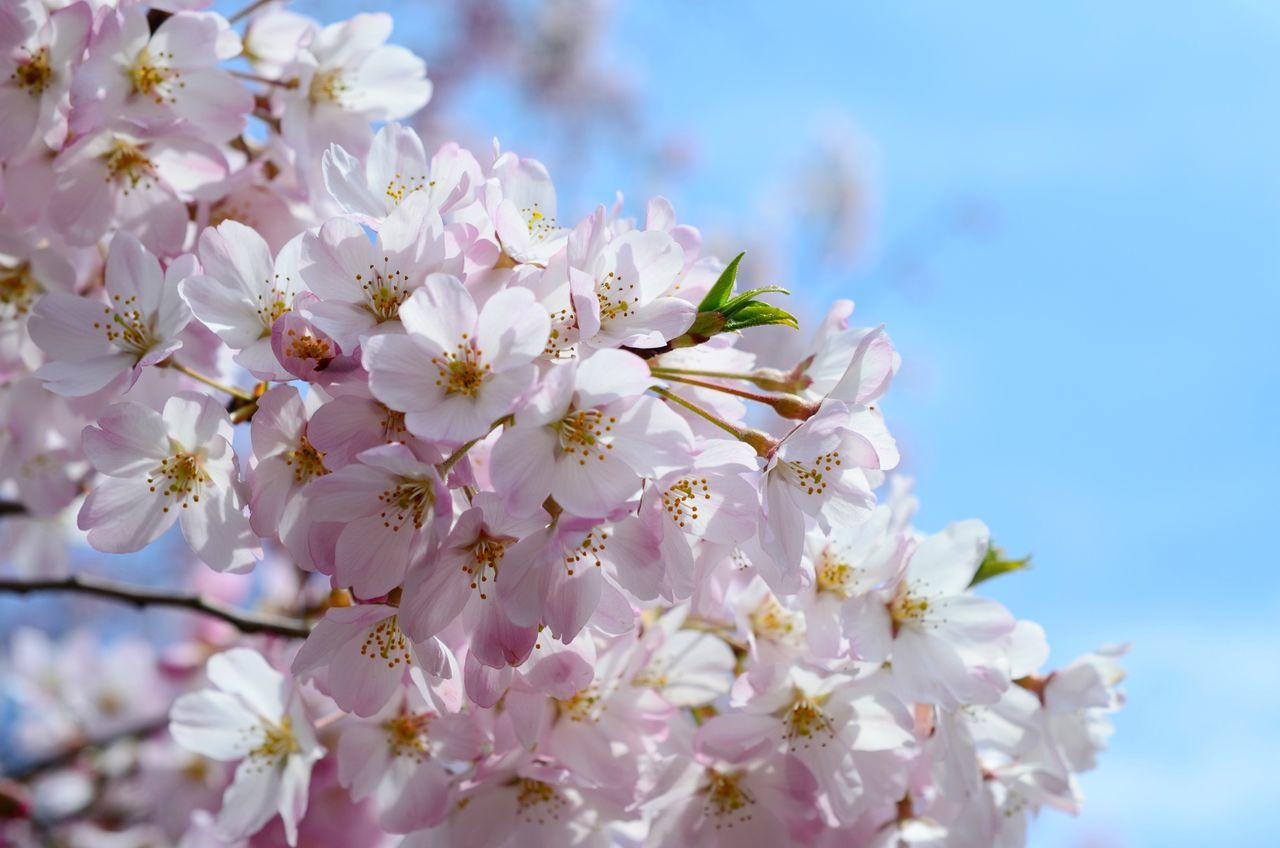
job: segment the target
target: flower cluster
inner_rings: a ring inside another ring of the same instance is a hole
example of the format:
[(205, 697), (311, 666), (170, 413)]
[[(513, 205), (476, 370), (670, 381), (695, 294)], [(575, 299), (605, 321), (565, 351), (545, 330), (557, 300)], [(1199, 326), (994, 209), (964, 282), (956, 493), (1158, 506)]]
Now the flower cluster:
[[(704, 254), (699, 234), (659, 198), (636, 220), (617, 205), (566, 218), (543, 165), (498, 148), (481, 157), (450, 143), (431, 153), (404, 120), (431, 97), (424, 63), (388, 41), (391, 19), (370, 13), (328, 27), (274, 7), (251, 15), (243, 34), (198, 2), (30, 3), (0, 9), (0, 157), (4, 177), (0, 224), (0, 480), (12, 514), (0, 525), (23, 578), (52, 580), (68, 570), (67, 544), (81, 538), (101, 553), (140, 552), (178, 523), (203, 584), (232, 601), (250, 570), (268, 574), (267, 603), (298, 623), (202, 628), (162, 659), (129, 642), (98, 658), (82, 636), (57, 647), (29, 633), (14, 643), (9, 670), (24, 708), (58, 717), (57, 745), (149, 736), (131, 764), (95, 763), (115, 784), (108, 812), (82, 797), (56, 825), (68, 844), (295, 845), (1020, 845), (1036, 809), (1078, 809), (1077, 773), (1092, 767), (1120, 702), (1118, 649), (1107, 649), (1047, 674), (1044, 632), (972, 590), (985, 577), (1009, 568), (976, 520), (925, 535), (912, 527), (913, 501), (880, 406), (900, 363), (884, 329), (851, 326), (852, 303), (839, 301), (796, 351), (744, 345), (762, 326), (798, 327), (765, 289), (737, 292), (737, 264)], [(39, 823), (41, 803), (8, 786), (15, 807)], [(224, 605), (172, 601), (237, 623)]]

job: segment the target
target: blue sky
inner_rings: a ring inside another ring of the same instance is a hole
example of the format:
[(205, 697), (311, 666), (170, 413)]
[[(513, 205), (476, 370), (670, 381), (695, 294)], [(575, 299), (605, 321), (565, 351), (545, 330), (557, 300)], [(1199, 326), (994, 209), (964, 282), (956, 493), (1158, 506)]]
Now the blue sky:
[[(849, 295), (867, 323), (887, 322), (906, 364), (886, 407), (917, 480), (926, 529), (962, 517), (981, 516), (1008, 550), (1035, 552), (1035, 570), (990, 586), (1012, 609), (1047, 626), (1057, 662), (1106, 642), (1132, 641), (1128, 705), (1100, 771), (1085, 778), (1087, 809), (1079, 821), (1049, 813), (1032, 833), (1035, 846), (1192, 846), (1251, 843), (1280, 827), (1274, 763), (1280, 758), (1280, 685), (1272, 674), (1280, 646), (1280, 581), (1273, 539), (1280, 379), (1280, 110), (1280, 7), (1265, 3), (1089, 2), (1058, 4), (897, 2), (808, 4), (677, 2), (622, 3), (607, 53), (633, 74), (652, 131), (688, 136), (699, 153), (692, 171), (665, 188), (685, 221), (747, 230), (770, 213), (769, 178), (796, 158), (812, 128), (833, 114), (849, 115), (871, 142), (881, 200), (876, 227), (879, 248), (906, 241), (957, 197), (978, 197), (997, 220), (982, 238), (952, 239), (931, 254), (925, 285), (890, 286), (874, 257), (862, 270), (783, 280), (814, 304)], [(499, 94), (480, 89), (468, 103), (469, 119), (524, 153), (556, 160), (546, 128)], [(571, 174), (570, 202), (610, 198), (616, 188), (637, 199), (651, 187), (622, 154), (597, 151), (584, 172)]]

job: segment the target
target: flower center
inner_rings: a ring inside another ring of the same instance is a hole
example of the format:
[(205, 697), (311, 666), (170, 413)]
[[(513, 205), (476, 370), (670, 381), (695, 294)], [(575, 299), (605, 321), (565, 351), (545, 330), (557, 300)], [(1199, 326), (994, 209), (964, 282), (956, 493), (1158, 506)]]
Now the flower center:
[(781, 463), (780, 467), (791, 471), (789, 482), (810, 495), (821, 495), (825, 493), (830, 481), (825, 477), (843, 463), (838, 450), (815, 458), (808, 463), (791, 460)]
[(684, 528), (690, 522), (697, 522), (700, 516), (699, 500), (711, 500), (710, 486), (707, 478), (690, 478), (681, 479), (662, 494), (663, 505), (667, 514), (679, 527)]
[(317, 336), (306, 330), (300, 335), (296, 329), (290, 328), (286, 334), (290, 339), (285, 353), (290, 358), (315, 361), (318, 365), (332, 359), (334, 355), (330, 342)]
[[(372, 263), (369, 267), (370, 275), (356, 274), (354, 278), (364, 293), (366, 300), (365, 309), (375, 316), (379, 322), (397, 319), (399, 307), (409, 296), (411, 292), (404, 274), (397, 270), (380, 273)], [(384, 264), (390, 262), (390, 257), (384, 257)]]
[(755, 805), (755, 800), (741, 784), (742, 772), (727, 774), (708, 768), (708, 785), (700, 791), (705, 792), (704, 810), (715, 822), (716, 828), (744, 823), (752, 818), (751, 807)]
[(783, 717), (786, 730), (786, 738), (792, 752), (798, 749), (807, 749), (815, 745), (826, 747), (828, 743), (835, 735), (835, 730), (830, 716), (821, 709), (820, 703), (821, 699), (814, 699), (797, 690), (795, 699)]
[(11, 321), (18, 320), (28, 314), (35, 301), (44, 290), (32, 274), (29, 264), (25, 262), (13, 268), (0, 268), (0, 321)]
[(492, 580), (496, 583), (500, 565), (505, 554), (505, 550), (511, 540), (494, 538), (482, 533), (471, 549), (473, 559), (461, 567), (471, 577), (470, 588), (478, 591), (481, 600), (487, 600), (487, 585), (490, 581), (489, 572), (492, 572)]
[(379, 622), (368, 631), (360, 650), (361, 656), (373, 660), (379, 660), (385, 662), (389, 668), (393, 669), (403, 663), (408, 666), (411, 662), (410, 643), (398, 626), (398, 617), (393, 615)]
[(385, 526), (397, 533), (407, 521), (411, 522), (415, 530), (420, 530), (424, 525), (427, 512), (435, 505), (435, 490), (429, 481), (405, 480), (392, 488), (384, 491), (379, 496), (379, 500), (387, 507), (380, 514)]
[(110, 149), (103, 157), (108, 170), (108, 179), (119, 184), (128, 183), (125, 193), (143, 183), (145, 188), (155, 177), (155, 170), (150, 160), (141, 152), (140, 148), (122, 139), (117, 138)]
[(285, 463), (292, 468), (296, 483), (301, 484), (314, 478), (330, 473), (323, 463), (324, 454), (312, 445), (303, 434), (299, 439), (298, 446), (293, 450), (286, 452), (284, 456)]
[(345, 82), (342, 68), (336, 68), (317, 72), (312, 78), (308, 91), (310, 102), (314, 105), (328, 102), (343, 107), (342, 99), (352, 88)]
[(438, 375), (435, 385), (444, 386), (447, 395), (459, 395), (470, 397), (476, 395), (492, 370), (491, 365), (482, 361), (482, 352), (468, 341), (468, 334), (464, 333), (454, 352), (446, 353), (439, 357), (433, 357), (432, 362), (437, 367)]
[(104, 316), (102, 320), (94, 322), (94, 328), (103, 331), (107, 340), (115, 347), (140, 359), (159, 341), (152, 332), (149, 319), (136, 307), (137, 295), (132, 295), (122, 299), (120, 295), (114, 295), (110, 306), (104, 307)]
[(849, 597), (848, 585), (853, 575), (853, 567), (837, 559), (835, 555), (828, 549), (824, 549), (819, 559), (816, 569), (816, 590), (820, 593), (829, 593), (843, 599)]
[[(175, 102), (175, 89), (186, 87), (175, 69), (155, 62), (149, 49), (143, 49), (137, 56), (129, 71), (129, 76), (135, 93), (151, 99), (158, 105)], [(167, 52), (158, 52), (154, 58), (162, 62), (172, 62), (174, 54)]]
[(895, 630), (902, 625), (922, 622), (930, 607), (929, 599), (912, 594), (905, 582), (900, 584), (889, 606), (889, 611)]
[(403, 712), (395, 717), (383, 722), (381, 726), (388, 736), (388, 743), (393, 757), (405, 756), (420, 762), (428, 757), (426, 732), (430, 714), (426, 713), (415, 714)]
[(559, 820), (561, 811), (569, 804), (551, 784), (529, 778), (519, 778), (515, 784), (517, 788), (516, 805), (516, 814), (530, 824), (546, 824), (550, 820)]
[(586, 465), (587, 459), (593, 456), (602, 461), (607, 457), (605, 451), (613, 449), (613, 444), (603, 441), (605, 434), (612, 431), (612, 425), (616, 423), (616, 417), (605, 417), (600, 410), (592, 408), (571, 412), (554, 425), (559, 437), (559, 447), (563, 453), (577, 457), (580, 465)]
[(49, 63), (49, 52), (47, 47), (42, 47), (26, 59), (18, 62), (10, 77), (19, 87), (27, 90), (30, 96), (39, 97), (49, 86), (53, 77), (53, 72)]
[(634, 292), (636, 286), (635, 282), (626, 283), (612, 271), (607, 273), (604, 279), (599, 281), (596, 290), (596, 295), (599, 303), (601, 322), (629, 317), (635, 314), (635, 305), (630, 299), (630, 293)]
[[(264, 329), (263, 336), (268, 336), (276, 319), (292, 310), (289, 304), (289, 292), (274, 285), (270, 279), (266, 282), (272, 286), (268, 291), (257, 295), (257, 305), (255, 310)], [(279, 280), (279, 274), (274, 279)]]
[(799, 636), (799, 616), (783, 607), (776, 598), (769, 596), (749, 617), (753, 632), (758, 637), (781, 643), (794, 641)]
[(605, 708), (598, 683), (593, 682), (585, 688), (574, 694), (570, 699), (554, 701), (558, 714), (576, 722), (588, 721), (599, 722), (600, 714)]
[(292, 732), (291, 719), (285, 715), (278, 724), (264, 722), (261, 726), (263, 733), (263, 741), (248, 755), (262, 767), (283, 763), (290, 754), (301, 752), (301, 748)]
[(603, 567), (600, 555), (605, 551), (608, 534), (605, 530), (593, 529), (586, 534), (578, 545), (567, 550), (563, 558), (568, 576), (573, 576), (579, 563), (586, 563), (593, 564), (597, 568)]
[(540, 204), (536, 202), (520, 210), (525, 220), (531, 238), (535, 241), (545, 241), (547, 237), (554, 234), (557, 230), (556, 219), (552, 216), (547, 216), (538, 208)]
[[(179, 451), (162, 460), (160, 464), (148, 474), (147, 481), (151, 492), (158, 492), (165, 498), (171, 497), (185, 509), (188, 508), (188, 499), (192, 502), (199, 503), (202, 486), (213, 481), (203, 467), (203, 457), (200, 452)], [(169, 512), (170, 506), (166, 504), (163, 508), (163, 512)]]
[(396, 173), (392, 179), (388, 181), (385, 191), (386, 196), (398, 204), (402, 202), (405, 196), (415, 191), (421, 190), (425, 187), (435, 185), (435, 181), (427, 181), (426, 176), (411, 176), (407, 178), (403, 177), (401, 173)]

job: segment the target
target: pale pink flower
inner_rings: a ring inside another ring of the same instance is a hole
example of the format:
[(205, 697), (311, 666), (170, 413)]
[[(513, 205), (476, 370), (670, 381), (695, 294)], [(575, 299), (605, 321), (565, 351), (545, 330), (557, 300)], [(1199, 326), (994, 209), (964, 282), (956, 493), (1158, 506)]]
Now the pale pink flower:
[(336, 540), (334, 577), (339, 585), (350, 586), (359, 598), (374, 598), (384, 595), (402, 582), (409, 564), (423, 557), (446, 531), (452, 514), (450, 496), (433, 465), (420, 459), (406, 445), (394, 444), (369, 449), (359, 454), (356, 461), (310, 483), (305, 493), (309, 517), (315, 522), (343, 522)]
[(510, 516), (492, 492), (479, 492), (473, 500), (471, 508), (463, 512), (436, 554), (411, 569), (404, 583), (400, 609), (404, 629), (416, 638), (421, 639), (439, 634), (461, 616), (471, 634), (470, 655), (492, 667), (519, 664), (529, 655), (538, 633), (533, 625), (517, 626), (509, 621), (495, 590), (507, 549), (520, 539), (545, 527), (550, 517), (540, 511), (529, 519)]
[(878, 692), (849, 675), (839, 674), (824, 676), (793, 666), (758, 693), (741, 677), (737, 686), (741, 711), (725, 712), (710, 719), (697, 730), (698, 749), (737, 760), (753, 755), (786, 752), (801, 761), (810, 771), (821, 792), (820, 809), (829, 826), (843, 826), (855, 823), (863, 790), (858, 758), (860, 752), (904, 751), (915, 743), (912, 715), (906, 706), (890, 693)]
[(138, 403), (126, 402), (110, 406), (84, 434), (85, 454), (104, 478), (89, 494), (78, 516), (92, 546), (106, 552), (131, 552), (149, 545), (178, 520), (187, 541), (199, 558), (215, 570), (239, 572), (250, 570), (262, 552), (244, 514), (237, 458), (231, 445), (233, 427), (225, 410), (209, 396), (186, 392), (172, 396), (161, 414)]
[(341, 709), (367, 718), (382, 710), (409, 680), (409, 671), (415, 667), (436, 678), (452, 676), (450, 661), (442, 644), (433, 637), (411, 640), (400, 628), (397, 608), (379, 603), (331, 608), (315, 627), (295, 657), (291, 670), (295, 676), (313, 676), (319, 672), (324, 689)]
[(180, 12), (167, 18), (152, 33), (143, 4), (128, 3), (104, 14), (72, 86), (71, 129), (79, 135), (123, 121), (149, 129), (165, 128), (176, 120), (185, 122), (189, 132), (219, 144), (241, 133), (253, 104), (253, 94), (218, 64), (240, 54), (240, 39), (219, 14)]
[(761, 526), (761, 542), (771, 557), (755, 565), (776, 590), (790, 594), (798, 589), (806, 529), (810, 521), (827, 522), (838, 520), (856, 524), (875, 503), (867, 471), (892, 469), (899, 461), (896, 445), (876, 411), (850, 408), (837, 401), (829, 401), (814, 415), (785, 436), (769, 458), (761, 490), (765, 519)]
[(621, 347), (655, 348), (682, 334), (693, 322), (697, 310), (693, 303), (670, 294), (683, 267), (683, 250), (671, 236), (661, 230), (641, 231), (633, 230), (614, 235), (604, 218), (604, 212), (602, 207), (576, 227), (568, 239), (567, 251), (569, 264), (585, 273), (593, 283), (595, 303), (589, 304), (589, 312), (578, 314), (582, 343), (601, 348)]
[(229, 220), (216, 227), (206, 229), (200, 238), (198, 251), (202, 272), (182, 280), (179, 290), (195, 317), (216, 333), (236, 353), (234, 361), (262, 380), (288, 380), (291, 375), (279, 363), (272, 349), (272, 328), (278, 318), (292, 310), (295, 297), (302, 287), (299, 268), (302, 237), (289, 241), (274, 260), (266, 242), (256, 231), (238, 222)]
[(717, 634), (681, 627), (688, 619), (686, 609), (673, 608), (659, 617), (657, 621), (643, 632), (633, 653), (629, 675), (630, 685), (652, 689), (668, 703), (681, 708), (704, 706), (729, 693), (733, 680), (736, 658), (730, 645)]
[(501, 192), (489, 191), (486, 198), (503, 253), (516, 264), (529, 263), (545, 265), (552, 256), (564, 247), (570, 231), (558, 223), (555, 188), (545, 167), (538, 161), (507, 152), (497, 157), (490, 170)]
[(451, 212), (473, 201), (484, 179), (479, 165), (472, 154), (453, 143), (444, 144), (428, 161), (421, 138), (413, 129), (392, 122), (379, 129), (363, 162), (339, 145), (333, 145), (323, 154), (323, 170), (326, 189), (346, 213), (356, 216), (375, 228), (411, 193), (424, 193), (428, 199), (428, 207), (449, 221)]
[(153, 252), (167, 256), (179, 253), (186, 239), (189, 221), (186, 202), (205, 196), (227, 176), (227, 163), (217, 148), (205, 141), (173, 132), (145, 135), (124, 131), (104, 130), (79, 137), (54, 160), (55, 182), (49, 204), (49, 220), (70, 245), (92, 245), (114, 226), (130, 231)]
[(259, 831), (273, 816), (280, 815), (289, 845), (296, 845), (298, 823), (306, 812), (312, 766), (325, 755), (325, 749), (319, 745), (299, 695), (284, 676), (269, 665), (259, 652), (239, 647), (211, 657), (205, 669), (212, 687), (182, 696), (174, 704), (170, 714), (170, 733), (179, 744), (214, 760), (239, 761), (234, 780), (226, 791), (217, 821), (218, 836), (225, 840), (243, 839)]
[(461, 273), (461, 257), (456, 244), (445, 230), (437, 212), (428, 208), (428, 197), (414, 193), (392, 212), (379, 230), (374, 244), (361, 226), (352, 220), (340, 218), (329, 220), (317, 233), (309, 232), (302, 239), (301, 275), (308, 288), (319, 297), (303, 314), (318, 327), (333, 337), (344, 350), (351, 350), (371, 332), (399, 328), (399, 307), (434, 273)]
[(363, 357), (373, 395), (393, 409), (404, 412), (406, 427), (417, 437), (456, 445), (482, 436), (515, 408), (517, 401), (532, 387), (538, 372), (532, 361), (542, 353), (549, 331), (549, 318), (527, 289), (512, 288), (494, 294), (479, 311), (467, 289), (455, 277), (434, 274), (400, 307), (399, 316), (407, 334), (374, 336), (365, 346)]
[(350, 720), (345, 723), (337, 748), (339, 780), (357, 802), (371, 797), (379, 810), (379, 824), (390, 833), (403, 833), (437, 825), (448, 815), (452, 799), (451, 768), (482, 758), (490, 743), (472, 716), (456, 713), (457, 705), (449, 705), (428, 688), (408, 685), (369, 721)]
[(33, 33), (16, 46), (0, 45), (0, 112), (5, 118), (0, 124), (0, 162), (17, 159), (40, 145), (57, 150), (62, 144), (67, 134), (67, 115), (73, 70), (78, 65), (88, 40), (93, 22), (93, 10), (87, 2), (75, 2), (49, 13), (39, 9), (45, 16)]
[(251, 425), (252, 446), (255, 460), (248, 473), (250, 496), (250, 525), (260, 537), (278, 539), (301, 566), (312, 567), (307, 541), (309, 523), (305, 515), (306, 503), (300, 492), (309, 481), (328, 473), (323, 454), (308, 441), (308, 419), (320, 402), (317, 393), (309, 392), (304, 399), (293, 386), (276, 386), (261, 397)]
[(519, 626), (544, 625), (553, 638), (569, 643), (592, 618), (598, 628), (613, 635), (629, 630), (635, 621), (632, 606), (620, 589), (641, 601), (656, 599), (664, 570), (659, 558), (658, 539), (633, 515), (613, 524), (597, 524), (589, 519), (561, 519), (553, 525), (521, 539), (506, 552), (496, 587), (509, 621)]
[(65, 254), (75, 255), (75, 251), (55, 248), (51, 245), (28, 243), (27, 238), (13, 238), (13, 244), (0, 247), (0, 288), (4, 293), (0, 298), (0, 380), (7, 380), (34, 370), (43, 362), (43, 354), (31, 339), (27, 327), (28, 317), (41, 296), (47, 291), (74, 292), (78, 276), (76, 268)]
[(685, 465), (692, 450), (692, 436), (686, 423), (659, 400), (643, 394), (653, 382), (645, 362), (631, 353), (602, 349), (588, 358), (552, 367), (539, 390), (516, 415), (516, 425), (505, 430), (493, 449), (491, 474), (494, 484), (515, 514), (531, 514), (550, 494), (568, 513), (584, 517), (604, 517), (639, 494), (641, 477), (656, 477), (668, 470)]
[(663, 560), (667, 574), (664, 596), (672, 601), (690, 598), (698, 583), (695, 561), (698, 542), (732, 546), (754, 535), (761, 515), (758, 490), (756, 453), (748, 445), (736, 440), (714, 439), (702, 441), (690, 467), (668, 473), (646, 488), (641, 500), (640, 515), (662, 539)]
[(656, 815), (648, 837), (654, 845), (695, 845), (710, 848), (754, 848), (761, 845), (807, 844), (816, 824), (818, 787), (809, 770), (794, 756), (737, 759), (707, 752), (699, 761), (689, 760), (679, 780), (662, 795), (647, 802)]
[(923, 538), (912, 554), (902, 576), (883, 593), (864, 595), (846, 605), (844, 616), (845, 630), (855, 656), (874, 663), (890, 658), (896, 689), (907, 699), (950, 706), (995, 702), (1008, 684), (1007, 652), (1015, 621), (1006, 609), (995, 601), (975, 596), (967, 588), (989, 547), (989, 531), (980, 521), (955, 522), (939, 533)]
[(844, 633), (845, 609), (853, 605), (884, 603), (877, 590), (894, 584), (900, 576), (912, 547), (909, 536), (892, 531), (892, 511), (883, 505), (876, 508), (864, 521), (851, 525), (845, 520), (833, 521), (827, 533), (814, 526), (806, 535), (805, 584), (796, 597), (796, 606), (804, 616), (809, 649), (814, 657), (834, 659), (845, 654), (848, 648)]
[(34, 340), (50, 359), (36, 374), (53, 391), (63, 395), (82, 396), (96, 392), (123, 375), (129, 374), (129, 385), (135, 383), (143, 368), (163, 361), (182, 346), (177, 336), (192, 316), (177, 291), (177, 282), (193, 270), (194, 261), (177, 261), (163, 272), (157, 259), (131, 234), (122, 231), (112, 241), (105, 272), (106, 301), (57, 291), (46, 294), (36, 305), (27, 326)]
[(299, 80), (296, 88), (277, 93), (282, 109), (283, 136), (301, 155), (319, 164), (320, 152), (333, 142), (360, 156), (369, 146), (369, 122), (406, 119), (429, 101), (433, 86), (426, 76), (425, 62), (403, 47), (385, 44), (392, 31), (392, 18), (385, 14), (359, 14), (348, 20), (331, 24), (313, 33), (305, 42), (295, 61), (281, 69), (282, 78)]

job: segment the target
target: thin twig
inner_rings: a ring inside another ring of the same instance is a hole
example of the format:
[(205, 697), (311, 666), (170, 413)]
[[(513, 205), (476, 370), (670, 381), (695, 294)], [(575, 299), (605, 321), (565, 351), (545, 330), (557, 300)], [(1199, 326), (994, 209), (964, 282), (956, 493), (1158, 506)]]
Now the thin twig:
[(99, 738), (86, 739), (44, 758), (33, 761), (17, 768), (6, 770), (5, 776), (13, 780), (25, 781), (45, 773), (71, 765), (89, 750), (96, 748), (105, 748), (117, 742), (133, 738), (142, 739), (166, 729), (169, 723), (168, 717), (164, 716)]
[(0, 593), (30, 594), (36, 592), (69, 592), (92, 595), (134, 605), (140, 608), (151, 606), (181, 608), (222, 620), (244, 633), (267, 633), (296, 638), (307, 638), (311, 628), (305, 621), (249, 612), (193, 593), (176, 592), (122, 583), (84, 575), (74, 575), (66, 578), (37, 580), (0, 579)]

